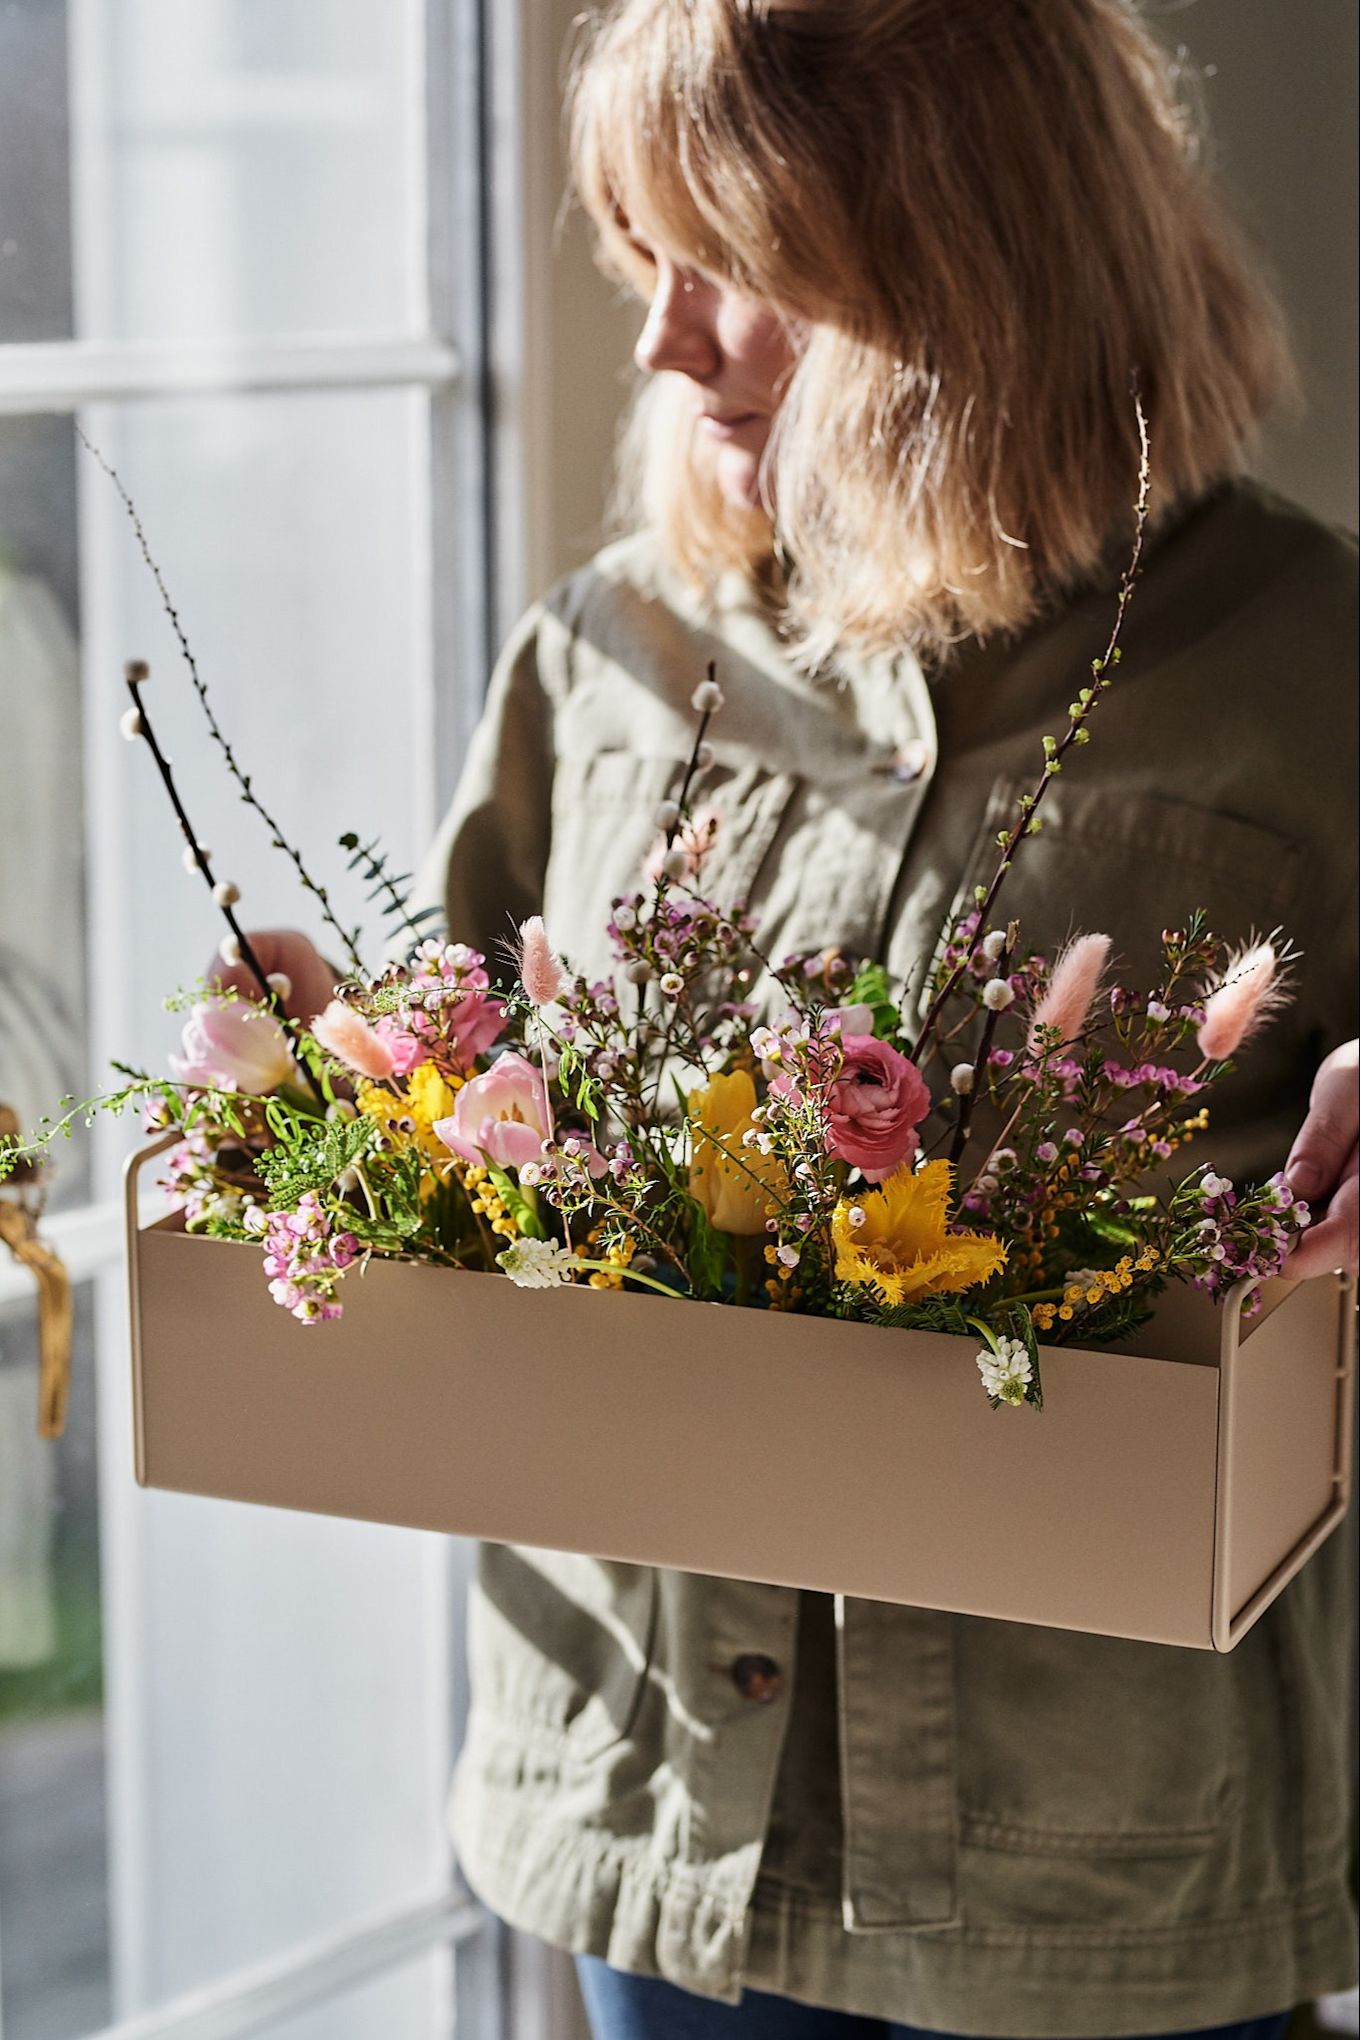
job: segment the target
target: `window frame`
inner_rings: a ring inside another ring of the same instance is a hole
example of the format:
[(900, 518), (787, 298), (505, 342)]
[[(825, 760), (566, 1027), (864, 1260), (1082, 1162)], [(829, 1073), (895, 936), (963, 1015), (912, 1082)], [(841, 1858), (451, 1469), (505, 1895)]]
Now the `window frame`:
[[(429, 408), (423, 561), (431, 639), (425, 661), (432, 784), (420, 790), (437, 811), (449, 799), (477, 717), (494, 649), (527, 594), (536, 547), (524, 537), (534, 496), (526, 447), (532, 407), (514, 400), (534, 379), (526, 372), (526, 278), (545, 249), (528, 246), (525, 167), (548, 106), (527, 104), (525, 49), (547, 43), (541, 26), (531, 33), (526, 1), (419, 0), (424, 60), (411, 80), (424, 159), (419, 220), (425, 283), (424, 331), (293, 335), (182, 345), (53, 341), (0, 344), (0, 416), (74, 415), (98, 403), (150, 403), (173, 397), (356, 389), (425, 390)], [(447, 1886), (344, 1930), (222, 1975), (212, 1985), (108, 2026), (89, 2040), (235, 2040), (394, 1970), (430, 1949), (456, 1948), (449, 2019), (460, 2040), (506, 2040), (513, 1994), (516, 2032), (527, 2014), (544, 2040), (576, 2028), (553, 2014), (550, 1981), (533, 1961), (515, 1963), (509, 1931), (463, 1886), (454, 1869)], [(96, 1188), (89, 1200), (55, 1213), (43, 1227), (76, 1281), (95, 1280), (98, 1296), (100, 1420), (126, 1400), (122, 1208)], [(450, 1540), (445, 1546), (444, 1587), (454, 1643), (448, 1682), (455, 1744), (468, 1719), (467, 1669), (462, 1646), (473, 1546)], [(103, 1593), (111, 1622), (137, 1598), (136, 1581), (115, 1576)], [(0, 1263), (0, 1302), (32, 1296), (26, 1273)]]

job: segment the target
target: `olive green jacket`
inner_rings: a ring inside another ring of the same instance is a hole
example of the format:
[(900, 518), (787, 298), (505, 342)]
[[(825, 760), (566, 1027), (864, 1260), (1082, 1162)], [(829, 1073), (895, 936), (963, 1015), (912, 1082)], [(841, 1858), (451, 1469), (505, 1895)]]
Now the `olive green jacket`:
[[(472, 1716), (453, 1787), (452, 1830), (467, 1879), (499, 1914), (548, 1940), (728, 2001), (745, 1985), (945, 2031), (1020, 2036), (1141, 2035), (1273, 2012), (1354, 1978), (1347, 1864), (1349, 1544), (1336, 1535), (1229, 1657), (509, 1547), (484, 1546), (471, 1618)], [(752, 900), (766, 954), (839, 942), (917, 983), (949, 905), (993, 869), (996, 832), (1109, 631), (1112, 588), (1096, 588), (1016, 642), (969, 648), (931, 684), (907, 657), (800, 674), (756, 599), (734, 582), (702, 609), (639, 538), (609, 549), (530, 612), (504, 653), (458, 795), (429, 865), (455, 935), (493, 953), (513, 921), (542, 909), (554, 942), (580, 969), (605, 974), (608, 903), (634, 886), (693, 736), (689, 695), (712, 657), (725, 693), (710, 784), (722, 822), (705, 889)], [(1219, 1169), (1265, 1174), (1283, 1163), (1320, 1054), (1355, 1031), (1355, 558), (1350, 542), (1253, 487), (1221, 488), (1155, 544), (1131, 609), (1119, 677), (1046, 804), (1046, 832), (1025, 845), (1006, 896), (1033, 948), (1080, 929), (1110, 932), (1135, 982), (1151, 969), (1161, 931), (1200, 905), (1223, 936), (1285, 928), (1305, 953), (1294, 1003), (1217, 1098), (1203, 1153)]]

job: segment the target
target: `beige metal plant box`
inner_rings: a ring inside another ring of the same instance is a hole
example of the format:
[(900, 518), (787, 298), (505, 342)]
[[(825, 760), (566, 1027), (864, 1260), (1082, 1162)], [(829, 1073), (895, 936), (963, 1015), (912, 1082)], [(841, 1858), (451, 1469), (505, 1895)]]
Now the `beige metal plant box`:
[(1270, 1285), (1261, 1314), (1243, 1324), (1236, 1296), (1220, 1308), (1188, 1289), (1172, 1292), (1134, 1351), (1041, 1349), (1046, 1408), (990, 1409), (979, 1382), (973, 1341), (581, 1287), (526, 1292), (502, 1277), (379, 1259), (345, 1277), (341, 1320), (304, 1327), (270, 1300), (255, 1247), (185, 1235), (174, 1219), (138, 1226), (136, 1172), (162, 1142), (129, 1162), (128, 1195), (136, 1476), (144, 1485), (1032, 1623), (1228, 1651), (1344, 1516), (1350, 1481), (1355, 1284), (1340, 1277)]

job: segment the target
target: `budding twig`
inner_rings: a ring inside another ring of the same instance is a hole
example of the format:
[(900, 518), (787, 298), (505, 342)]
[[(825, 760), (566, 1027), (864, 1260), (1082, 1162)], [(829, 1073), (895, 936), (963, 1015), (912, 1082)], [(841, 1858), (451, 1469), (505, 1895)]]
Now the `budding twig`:
[[(181, 797), (174, 782), (170, 764), (158, 742), (140, 691), (149, 677), (147, 662), (133, 659), (125, 664), (124, 677), (134, 705), (132, 733), (147, 743), (196, 865), (227, 923), (243, 961), (257, 981), (263, 1000), (283, 1026), (296, 1033), (297, 1025), (283, 1010), (282, 1004), (235, 913), (215, 879), (206, 852), (195, 833)], [(299, 1066), (319, 1103), (326, 1103), (321, 1085), (304, 1059), (299, 1058)]]
[(977, 940), (965, 949), (934, 995), (910, 1053), (918, 1065), (941, 1012), (971, 962), (1021, 842), (1039, 831), (1037, 813), (1051, 780), (1062, 770), (1062, 759), (1072, 746), (1090, 741), (1086, 725), (1095, 704), (1111, 683), (1111, 670), (1121, 659), (1119, 641), (1133, 588), (1139, 574), (1147, 522), (1150, 463), (1148, 428), (1140, 397), (1135, 389), (1134, 401), (1140, 450), (1134, 538), (1131, 555), (1121, 577), (1113, 625), (1103, 654), (1092, 661), (1093, 684), (1082, 688), (1069, 708), (1069, 724), (1062, 739), (1044, 738), (1045, 769), (1033, 791), (1020, 796), (1016, 825), (999, 833), (998, 842), (1002, 853), (993, 878), (977, 902)]
[(302, 884), (318, 900), (323, 917), (344, 946), (354, 972), (366, 976), (363, 961), (348, 930), (344, 928), (332, 910), (327, 889), (313, 880), (297, 850), (286, 840), (279, 825), (254, 792), (250, 776), (244, 772), (212, 709), (206, 686), (134, 504), (118, 473), (76, 422), (75, 429), (78, 438), (114, 486), (131, 523), (141, 555), (154, 580), (163, 609), (173, 631), (212, 738), (218, 746), (246, 804), (253, 808), (270, 831), (272, 844), (292, 861)]

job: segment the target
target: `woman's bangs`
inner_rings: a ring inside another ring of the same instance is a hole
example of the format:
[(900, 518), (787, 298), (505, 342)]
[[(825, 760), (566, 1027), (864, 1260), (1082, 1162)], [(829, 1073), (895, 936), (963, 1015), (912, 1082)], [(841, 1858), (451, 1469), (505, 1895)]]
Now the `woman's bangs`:
[(575, 102), (573, 151), (578, 191), (598, 230), (601, 266), (649, 296), (652, 266), (633, 238), (664, 249), (674, 260), (738, 282), (745, 268), (721, 229), (722, 210), (714, 191), (722, 183), (700, 140), (706, 125), (696, 116), (694, 79), (666, 60), (668, 52), (649, 50), (646, 37), (633, 46), (594, 56)]

